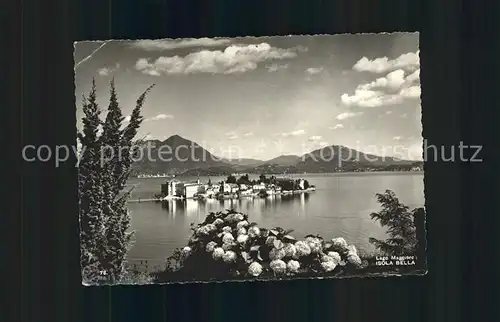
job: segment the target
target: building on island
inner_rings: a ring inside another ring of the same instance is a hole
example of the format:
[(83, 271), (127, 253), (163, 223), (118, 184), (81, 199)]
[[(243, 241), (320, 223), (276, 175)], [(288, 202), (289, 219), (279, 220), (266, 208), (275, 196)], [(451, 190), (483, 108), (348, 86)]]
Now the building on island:
[(198, 182), (194, 183), (185, 183), (184, 186), (183, 196), (187, 199), (193, 198), (198, 194), (202, 194), (206, 192), (205, 186), (203, 185)]
[(240, 190), (240, 195), (243, 196), (252, 196), (253, 194), (253, 190), (249, 189), (245, 189), (247, 190)]
[(238, 184), (230, 183), (224, 183), (223, 189), (224, 193), (230, 193), (228, 194), (235, 193), (238, 191), (239, 191), (239, 186)]
[(266, 189), (266, 185), (262, 183), (258, 184), (256, 184), (252, 186), (253, 191), (255, 192), (259, 192), (261, 190)]
[(164, 184), (161, 185), (161, 192), (163, 195), (172, 197), (173, 196), (178, 196), (181, 194), (182, 190), (182, 183), (176, 180), (171, 180), (173, 181), (168, 181)]
[(161, 185), (161, 192), (164, 196), (169, 197), (176, 197), (193, 198), (196, 193), (202, 193), (206, 191), (206, 187), (199, 182), (199, 180), (193, 183), (188, 183), (182, 182), (175, 180), (171, 180), (173, 181), (168, 181), (164, 184)]

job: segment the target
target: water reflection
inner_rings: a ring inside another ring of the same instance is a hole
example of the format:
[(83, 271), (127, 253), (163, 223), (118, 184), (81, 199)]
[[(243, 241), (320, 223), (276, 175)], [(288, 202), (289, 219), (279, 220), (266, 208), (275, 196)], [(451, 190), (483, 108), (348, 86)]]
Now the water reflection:
[(174, 217), (177, 215), (182, 215), (194, 219), (202, 219), (207, 213), (227, 210), (232, 209), (246, 213), (250, 212), (258, 214), (259, 216), (263, 213), (273, 213), (268, 211), (281, 207), (287, 207), (291, 208), (299, 206), (303, 213), (310, 197), (307, 192), (302, 194), (288, 195), (273, 195), (263, 198), (250, 198), (232, 199), (218, 200), (214, 199), (198, 200), (171, 200), (162, 202), (162, 209), (169, 213)]
[[(185, 246), (191, 235), (190, 224), (202, 222), (208, 213), (232, 208), (249, 215), (249, 219), (264, 227), (279, 227), (294, 229), (293, 235), (300, 238), (310, 233), (316, 233), (333, 238), (342, 236), (355, 245), (360, 251), (367, 252), (373, 251), (373, 246), (369, 242), (369, 238), (384, 238), (386, 229), (370, 219), (370, 212), (381, 210), (374, 194), (389, 189), (393, 190), (401, 201), (411, 207), (421, 206), (424, 202), (422, 175), (387, 174), (383, 175), (321, 175), (307, 176), (308, 182), (314, 182), (318, 190), (309, 194), (272, 196), (268, 198), (245, 198), (233, 200), (222, 200), (209, 199), (202, 201), (193, 201), (171, 200), (160, 204), (145, 202), (128, 204), (132, 214), (132, 226), (136, 233), (135, 242), (130, 254), (131, 259), (153, 259), (163, 263), (165, 258), (171, 255), (175, 248)], [(135, 198), (149, 198), (156, 193), (164, 179), (149, 179), (141, 181), (133, 192)]]

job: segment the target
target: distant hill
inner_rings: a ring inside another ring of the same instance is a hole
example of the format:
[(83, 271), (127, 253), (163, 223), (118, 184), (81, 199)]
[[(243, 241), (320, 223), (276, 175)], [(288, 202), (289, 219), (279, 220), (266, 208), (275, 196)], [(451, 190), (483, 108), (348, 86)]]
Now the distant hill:
[(265, 161), (254, 159), (246, 158), (243, 158), (239, 159), (221, 159), (221, 161), (227, 164), (238, 166), (257, 166), (263, 163)]
[(374, 169), (383, 168), (391, 166), (411, 167), (416, 161), (403, 160), (399, 160), (392, 157), (385, 157), (362, 153), (358, 151), (344, 146), (333, 145), (327, 147), (315, 150), (302, 156), (299, 162), (294, 165), (299, 172), (328, 172), (337, 171), (341, 169), (344, 171), (352, 171), (356, 169), (362, 169), (369, 168)]
[(142, 157), (140, 161), (134, 163), (132, 167), (134, 173), (158, 173), (179, 174), (195, 168), (203, 168), (227, 166), (232, 166), (225, 163), (205, 149), (196, 143), (177, 135), (173, 135), (164, 141), (152, 140), (144, 142), (143, 147), (143, 153), (147, 153), (147, 146), (151, 146), (150, 151), (151, 158), (148, 158), (146, 154)]
[[(254, 159), (233, 159), (233, 160), (218, 158), (196, 143), (175, 134), (164, 141), (152, 140), (144, 142), (144, 150), (147, 145), (151, 146), (150, 154), (151, 160), (145, 157), (133, 164), (133, 174), (141, 173), (146, 174), (164, 173), (180, 175), (198, 175), (203, 176), (210, 175), (214, 176), (235, 173), (271, 174), (284, 173), (307, 173), (363, 171), (408, 171), (415, 166), (423, 168), (423, 162), (419, 161), (400, 160), (390, 157), (385, 157), (367, 154), (342, 146), (334, 145), (312, 151), (302, 156), (290, 155), (284, 155), (265, 161)], [(160, 159), (160, 147), (162, 147), (164, 161)]]
[(290, 166), (294, 165), (300, 162), (300, 157), (296, 155), (283, 155), (278, 157), (277, 157), (267, 161), (263, 162), (263, 164), (268, 165)]

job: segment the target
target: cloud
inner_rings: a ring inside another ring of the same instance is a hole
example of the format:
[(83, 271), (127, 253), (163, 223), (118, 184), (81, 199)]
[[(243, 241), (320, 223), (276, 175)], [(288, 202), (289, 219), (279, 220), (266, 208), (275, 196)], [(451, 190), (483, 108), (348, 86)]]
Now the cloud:
[(293, 58), (297, 56), (298, 48), (284, 49), (273, 47), (266, 43), (262, 43), (255, 45), (234, 45), (227, 47), (224, 51), (216, 50), (212, 51), (208, 50), (204, 50), (189, 54), (183, 57), (177, 56), (166, 56), (160, 57), (152, 62), (145, 58), (140, 58), (136, 63), (135, 68), (145, 74), (155, 76), (159, 76), (163, 74), (183, 74), (206, 73), (218, 73), (227, 74), (240, 73), (256, 69), (259, 63), (271, 60), (280, 60)]
[(309, 136), (309, 141), (318, 141), (322, 139), (322, 136), (311, 136), (310, 138)]
[(344, 128), (343, 124), (337, 124), (334, 126), (329, 127), (329, 129), (334, 130), (340, 129)]
[(159, 114), (155, 116), (148, 119), (147, 120), (151, 121), (155, 121), (167, 119), (173, 119), (174, 117), (173, 115), (167, 114)]
[(339, 120), (343, 120), (357, 116), (358, 116), (364, 113), (361, 112), (345, 112), (336, 116), (336, 119)]
[(386, 75), (385, 77), (379, 78), (372, 82), (367, 84), (363, 84), (357, 87), (360, 89), (367, 90), (379, 88), (387, 88), (392, 90), (396, 90), (401, 88), (406, 82), (405, 77), (405, 73), (403, 69), (398, 69)]
[(366, 57), (361, 58), (353, 67), (353, 70), (361, 72), (383, 73), (391, 70), (400, 69), (407, 69), (414, 70), (420, 66), (419, 51), (415, 53), (410, 53), (404, 54), (392, 60), (387, 57), (376, 58), (371, 60)]
[(305, 134), (305, 130), (301, 129), (293, 131), (284, 133), (280, 134), (285, 137), (292, 136), (299, 136)]
[(399, 94), (403, 97), (406, 98), (419, 98), (421, 95), (421, 87), (419, 86), (410, 86), (412, 87), (404, 88), (402, 89)]
[(248, 137), (253, 136), (254, 133), (252, 132), (248, 132), (243, 135), (244, 137)]
[(321, 141), (320, 143), (319, 141), (319, 144), (321, 147), (325, 147), (329, 145), (329, 143), (325, 141)]
[(393, 111), (389, 110), (384, 113), (387, 115), (389, 115), (393, 113), (391, 112)]
[(406, 80), (412, 83), (418, 81), (420, 81), (420, 68), (416, 70), (413, 73), (408, 76), (407, 76)]
[(236, 132), (232, 131), (228, 132), (226, 132), (225, 135), (228, 139), (233, 140), (238, 138), (238, 134), (237, 136)]
[(394, 136), (392, 139), (395, 141), (399, 141), (403, 138), (400, 136)]
[(119, 69), (120, 65), (118, 63), (113, 67), (104, 67), (97, 70), (99, 76), (107, 76), (113, 73)]
[(378, 107), (386, 105), (390, 105), (400, 103), (403, 101), (403, 97), (396, 95), (387, 95), (386, 93), (379, 91), (356, 89), (354, 95), (342, 94), (341, 99), (342, 103), (348, 106), (369, 107)]
[(154, 40), (140, 40), (129, 43), (131, 47), (147, 51), (159, 51), (176, 49), (181, 48), (204, 47), (213, 47), (225, 45), (232, 41), (228, 39), (223, 39), (201, 38), (197, 39), (188, 39), (176, 40), (172, 39)]
[(347, 106), (370, 107), (379, 107), (379, 106), (396, 104), (400, 103), (406, 99), (412, 99), (419, 98), (421, 93), (419, 81), (419, 69), (418, 69), (405, 77), (406, 73), (403, 69), (398, 69), (389, 73), (384, 77), (379, 78), (369, 83), (358, 85), (352, 96), (346, 93), (341, 95), (341, 102)]
[(317, 68), (311, 67), (313, 68), (309, 68), (305, 71), (310, 75), (313, 75), (321, 73), (323, 71), (323, 67), (315, 67)]
[(281, 69), (285, 69), (288, 68), (289, 64), (284, 64), (278, 65), (280, 64), (273, 63), (273, 64), (266, 66), (269, 72), (275, 72)]

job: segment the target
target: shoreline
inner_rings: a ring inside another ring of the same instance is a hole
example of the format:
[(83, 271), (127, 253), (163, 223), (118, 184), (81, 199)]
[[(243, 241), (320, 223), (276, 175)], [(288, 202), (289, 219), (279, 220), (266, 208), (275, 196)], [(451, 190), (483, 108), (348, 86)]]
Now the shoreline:
[(193, 198), (195, 197), (189, 198), (176, 197), (154, 198), (147, 198), (141, 199), (129, 200), (128, 203), (154, 202), (158, 203), (179, 200), (179, 201), (192, 200), (197, 201), (216, 200), (220, 201), (225, 200), (237, 200), (255, 198), (262, 198), (262, 199), (274, 196), (284, 196), (295, 195), (313, 192), (317, 190), (309, 188), (305, 190), (299, 190), (287, 192), (279, 192), (273, 193), (263, 197), (257, 194), (247, 195), (243, 195), (232, 197), (231, 196), (220, 198), (211, 198), (207, 197), (203, 198)]
[[(339, 176), (360, 175), (364, 174), (371, 175), (380, 175), (401, 174), (405, 175), (420, 174), (425, 174), (425, 171), (420, 171), (357, 171), (335, 172), (314, 172), (306, 173), (289, 173), (285, 174), (281, 173), (269, 173), (264, 175), (273, 176), (285, 176), (306, 175), (304, 176), (313, 175), (328, 175)], [(140, 177), (134, 176), (129, 179), (155, 179), (178, 178), (184, 178), (195, 177), (195, 175), (185, 175), (179, 174), (179, 175), (164, 177)], [(200, 177), (223, 177), (228, 175), (226, 174), (208, 175), (200, 175)], [(250, 176), (257, 176), (260, 174), (256, 174), (249, 173)]]

